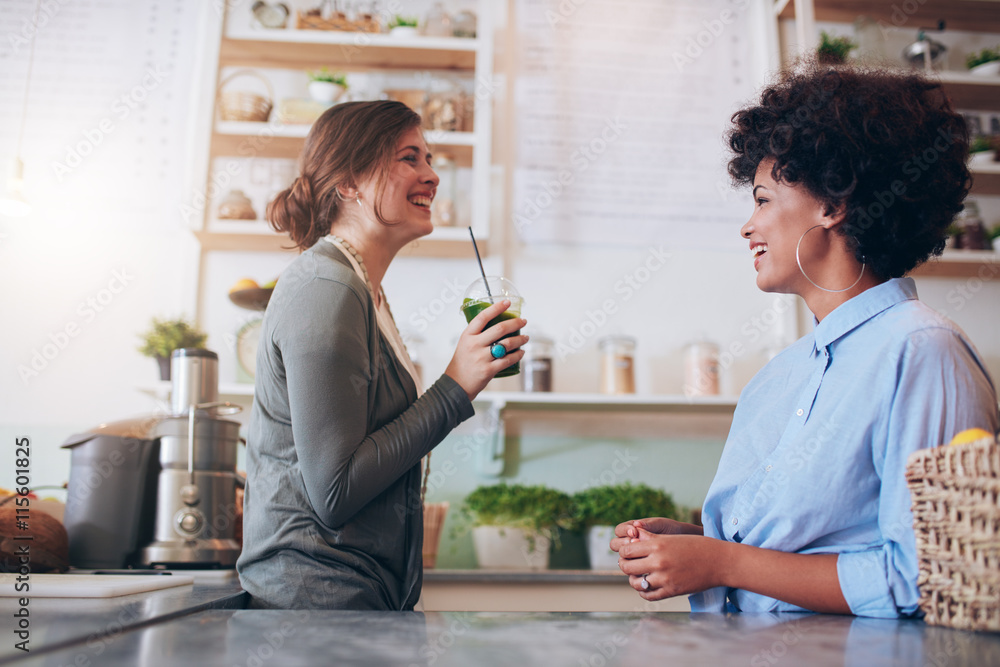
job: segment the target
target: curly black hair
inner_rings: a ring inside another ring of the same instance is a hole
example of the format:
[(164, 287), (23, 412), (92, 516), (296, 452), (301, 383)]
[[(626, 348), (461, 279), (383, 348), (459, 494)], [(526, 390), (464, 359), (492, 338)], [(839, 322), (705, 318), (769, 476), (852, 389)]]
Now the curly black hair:
[(822, 66), (813, 62), (801, 64), (764, 89), (759, 102), (735, 112), (727, 139), (733, 154), (727, 168), (736, 185), (750, 185), (762, 160), (774, 159), (772, 175), (778, 181), (803, 185), (831, 211), (844, 209), (846, 219), (836, 228), (847, 238), (859, 261), (865, 261), (875, 275), (885, 279), (899, 277), (944, 249), (946, 230), (962, 207), (972, 181), (967, 166), (969, 132), (963, 117), (954, 111), (941, 86), (918, 72), (871, 68)]

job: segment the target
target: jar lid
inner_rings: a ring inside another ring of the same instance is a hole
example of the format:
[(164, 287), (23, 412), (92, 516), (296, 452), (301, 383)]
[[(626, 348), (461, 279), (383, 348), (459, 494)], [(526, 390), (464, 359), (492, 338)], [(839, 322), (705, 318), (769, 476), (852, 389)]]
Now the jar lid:
[(636, 339), (628, 336), (611, 335), (609, 336), (603, 337), (596, 342), (601, 350), (608, 348), (621, 347), (631, 349), (636, 346)]
[(525, 358), (530, 359), (547, 358), (551, 358), (552, 350), (554, 346), (554, 341), (550, 338), (543, 336), (533, 335), (527, 343), (522, 348), (525, 352)]

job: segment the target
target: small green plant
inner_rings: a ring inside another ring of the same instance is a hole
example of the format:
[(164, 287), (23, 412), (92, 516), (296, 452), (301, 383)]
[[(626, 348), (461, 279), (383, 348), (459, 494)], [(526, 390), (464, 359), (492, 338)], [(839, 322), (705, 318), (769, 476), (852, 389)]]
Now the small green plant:
[(1000, 238), (1000, 224), (999, 224), (992, 227), (988, 232), (989, 239), (992, 241), (995, 241)]
[(966, 66), (970, 69), (989, 62), (1000, 60), (1000, 46), (992, 48), (985, 48), (981, 51), (970, 53), (966, 59)]
[(992, 143), (990, 137), (982, 135), (973, 138), (970, 142), (970, 146), (969, 150), (970, 154), (988, 151), (992, 149)]
[(572, 499), (568, 494), (540, 485), (510, 485), (502, 484), (478, 487), (465, 498), (461, 511), (464, 522), (475, 526), (500, 526), (538, 532), (556, 542), (557, 536), (556, 528), (570, 529), (574, 524)]
[(143, 355), (156, 358), (169, 358), (175, 349), (184, 348), (203, 348), (208, 336), (191, 323), (182, 318), (172, 320), (153, 318), (151, 328), (141, 335), (142, 344), (138, 349)]
[(395, 15), (390, 21), (388, 25), (390, 29), (397, 27), (411, 27), (416, 28), (418, 25), (418, 18), (414, 17), (409, 17), (401, 15)]
[(820, 63), (825, 64), (845, 64), (849, 54), (857, 45), (846, 37), (836, 37), (832, 36), (825, 31), (822, 31), (820, 44), (817, 49), (817, 57)]
[(346, 75), (338, 72), (331, 72), (327, 67), (323, 67), (318, 70), (307, 72), (310, 81), (334, 83), (346, 89), (347, 85)]
[(626, 483), (588, 488), (573, 495), (576, 522), (581, 529), (599, 525), (614, 526), (624, 521), (650, 517), (661, 517), (681, 519), (682, 510), (674, 502), (670, 494), (643, 484)]

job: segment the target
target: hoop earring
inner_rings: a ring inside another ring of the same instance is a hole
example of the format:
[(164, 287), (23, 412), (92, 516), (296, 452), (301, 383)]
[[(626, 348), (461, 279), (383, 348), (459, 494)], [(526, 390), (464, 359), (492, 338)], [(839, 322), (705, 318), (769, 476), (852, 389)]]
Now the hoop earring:
[(861, 272), (856, 280), (848, 287), (841, 289), (829, 289), (821, 286), (814, 282), (805, 272), (800, 259), (800, 247), (803, 239), (809, 232), (818, 227), (822, 227), (822, 225), (816, 225), (806, 230), (800, 237), (796, 246), (795, 255), (796, 261), (801, 273), (812, 285), (821, 290), (830, 293), (840, 293), (845, 292), (855, 287), (860, 281), (864, 274), (866, 266), (866, 262), (862, 262)]
[(360, 194), (358, 192), (355, 199), (359, 206), (360, 207), (362, 206), (362, 202), (360, 198)]

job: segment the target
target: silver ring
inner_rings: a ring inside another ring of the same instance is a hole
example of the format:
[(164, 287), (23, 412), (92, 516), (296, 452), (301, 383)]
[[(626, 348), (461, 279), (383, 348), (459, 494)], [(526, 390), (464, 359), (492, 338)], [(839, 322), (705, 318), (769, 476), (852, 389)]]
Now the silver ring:
[(490, 350), (491, 356), (495, 359), (500, 359), (504, 357), (507, 353), (506, 348), (502, 344), (498, 342), (490, 346)]
[(647, 579), (647, 574), (644, 574), (641, 579), (641, 587), (644, 591), (649, 589), (650, 585)]

